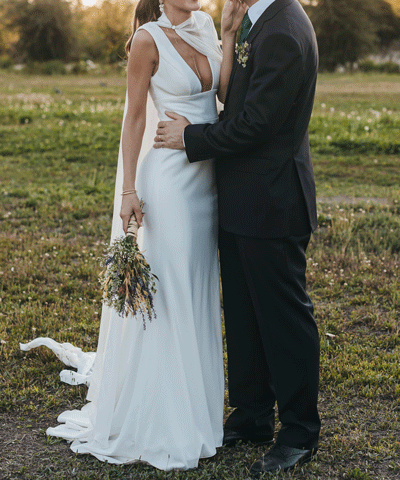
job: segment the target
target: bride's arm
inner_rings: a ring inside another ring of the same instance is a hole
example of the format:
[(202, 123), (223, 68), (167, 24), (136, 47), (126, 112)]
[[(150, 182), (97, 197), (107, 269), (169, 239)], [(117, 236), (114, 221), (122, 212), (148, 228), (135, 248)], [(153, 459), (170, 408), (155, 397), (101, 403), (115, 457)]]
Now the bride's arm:
[[(140, 30), (135, 35), (132, 42), (127, 67), (127, 80), (128, 106), (122, 136), (123, 170), (123, 191), (134, 191), (135, 185), (137, 164), (146, 123), (146, 110), (148, 90), (151, 77), (156, 71), (158, 64), (158, 50), (151, 35), (146, 30)], [(142, 215), (138, 197), (136, 191), (122, 196), (122, 203), (120, 215), (123, 221), (123, 229), (126, 234), (129, 218), (134, 213), (140, 227), (142, 223)]]
[(239, 29), (243, 18), (247, 10), (247, 5), (243, 2), (239, 0), (227, 0), (222, 11), (221, 24), (221, 33), (223, 57), (220, 75), (220, 81), (217, 95), (220, 102), (224, 103), (225, 101), (228, 85), (233, 65), (237, 30)]

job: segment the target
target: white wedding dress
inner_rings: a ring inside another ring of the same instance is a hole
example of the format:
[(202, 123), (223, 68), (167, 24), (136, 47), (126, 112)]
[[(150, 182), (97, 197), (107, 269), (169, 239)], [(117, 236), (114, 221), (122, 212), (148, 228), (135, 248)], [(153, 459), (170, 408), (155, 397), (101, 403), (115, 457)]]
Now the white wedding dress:
[[(103, 306), (98, 347), (93, 367), (93, 353), (85, 354), (69, 344), (60, 345), (50, 339), (37, 339), (21, 348), (25, 350), (41, 344), (49, 346), (66, 364), (78, 367), (78, 373), (63, 370), (63, 379), (70, 383), (90, 383), (87, 398), (89, 402), (81, 410), (67, 411), (58, 416), (59, 426), (47, 429), (48, 434), (72, 441), (71, 448), (76, 453), (88, 453), (111, 463), (129, 463), (141, 460), (163, 470), (195, 468), (200, 458), (213, 456), (222, 444), (224, 388), (217, 247), (218, 225), (215, 175), (212, 161), (189, 163), (184, 151), (151, 148), (139, 165), (136, 186), (139, 196), (145, 200), (144, 226), (139, 231), (138, 243), (159, 280), (154, 302), (157, 317), (143, 330), (141, 318), (120, 318), (113, 309)], [(152, 78), (149, 91), (160, 119), (167, 120), (165, 109), (186, 116), (191, 123), (217, 122), (215, 95), (219, 80), (220, 63), (217, 58), (208, 57), (213, 76), (213, 89), (202, 93), (199, 79), (173, 46), (160, 26), (169, 23), (164, 13), (158, 22), (151, 22), (141, 27), (151, 33), (159, 52), (159, 68)], [(189, 20), (177, 28), (197, 38), (201, 45), (204, 35), (216, 43), (216, 33), (210, 18), (204, 12), (194, 12)], [(116, 188), (113, 225), (113, 236), (123, 233), (119, 213), (120, 192)], [(120, 168), (116, 184), (121, 185), (122, 172)]]

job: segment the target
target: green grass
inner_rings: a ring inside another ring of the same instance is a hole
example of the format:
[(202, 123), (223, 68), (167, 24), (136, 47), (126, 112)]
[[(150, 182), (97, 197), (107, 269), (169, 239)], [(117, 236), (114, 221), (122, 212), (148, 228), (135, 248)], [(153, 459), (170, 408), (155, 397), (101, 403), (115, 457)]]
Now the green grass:
[[(112, 466), (88, 456), (75, 456), (64, 441), (45, 436), (47, 426), (55, 425), (57, 415), (65, 409), (80, 408), (85, 402), (86, 388), (63, 385), (57, 376), (63, 365), (45, 347), (24, 354), (17, 344), (41, 336), (49, 336), (61, 342), (67, 341), (91, 351), (96, 348), (101, 306), (97, 277), (99, 269), (97, 259), (109, 239), (115, 173), (125, 86), (124, 76), (94, 77), (32, 77), (2, 73), (0, 79), (0, 447), (2, 454), (0, 479), (245, 479), (250, 465), (263, 453), (264, 449), (242, 444), (233, 449), (221, 448), (213, 459), (202, 460), (197, 471), (164, 473), (143, 465)], [(323, 423), (318, 460), (294, 472), (264, 478), (325, 479), (397, 479), (400, 475), (400, 328), (399, 323), (400, 223), (400, 79), (392, 75), (321, 75), (310, 131), (317, 185), (319, 224), (308, 251), (308, 281), (322, 340), (320, 409)]]

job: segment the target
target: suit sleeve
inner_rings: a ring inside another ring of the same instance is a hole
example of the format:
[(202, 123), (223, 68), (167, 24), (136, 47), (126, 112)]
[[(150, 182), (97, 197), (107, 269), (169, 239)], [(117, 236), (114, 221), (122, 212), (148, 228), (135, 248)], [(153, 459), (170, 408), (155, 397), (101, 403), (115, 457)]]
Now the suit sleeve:
[[(295, 101), (304, 77), (302, 65), (302, 56), (300, 46), (294, 38), (287, 34), (280, 33), (267, 36), (258, 44), (257, 49), (254, 53), (254, 67), (245, 99), (243, 111), (233, 117), (220, 121), (215, 124), (202, 124), (190, 125), (185, 128), (184, 135), (187, 156), (190, 162), (194, 162), (211, 158), (228, 160), (232, 154), (236, 155), (256, 148), (267, 141), (278, 131), (285, 121)], [(235, 101), (232, 97), (229, 101)]]

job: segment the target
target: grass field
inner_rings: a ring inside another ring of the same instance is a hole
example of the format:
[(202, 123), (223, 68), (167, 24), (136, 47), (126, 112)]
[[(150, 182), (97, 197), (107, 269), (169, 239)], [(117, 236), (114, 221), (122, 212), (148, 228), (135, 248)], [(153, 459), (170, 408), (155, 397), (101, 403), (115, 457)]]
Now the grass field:
[[(245, 479), (251, 462), (260, 456), (264, 449), (242, 444), (233, 449), (221, 448), (215, 458), (201, 461), (197, 471), (161, 473), (145, 465), (111, 466), (88, 456), (75, 456), (64, 441), (45, 437), (46, 427), (55, 425), (58, 413), (83, 406), (87, 388), (61, 384), (58, 374), (63, 365), (44, 347), (24, 354), (17, 344), (44, 335), (91, 350), (96, 348), (101, 306), (97, 277), (99, 268), (96, 260), (109, 240), (114, 182), (124, 95), (124, 77), (28, 77), (0, 72), (0, 423), (0, 479)], [(395, 76), (321, 75), (310, 132), (317, 184), (319, 223), (308, 252), (308, 282), (320, 331), (322, 349), (320, 408), (323, 424), (318, 460), (294, 472), (264, 478), (377, 480), (400, 478), (400, 329), (399, 325), (400, 221), (400, 78)]]

